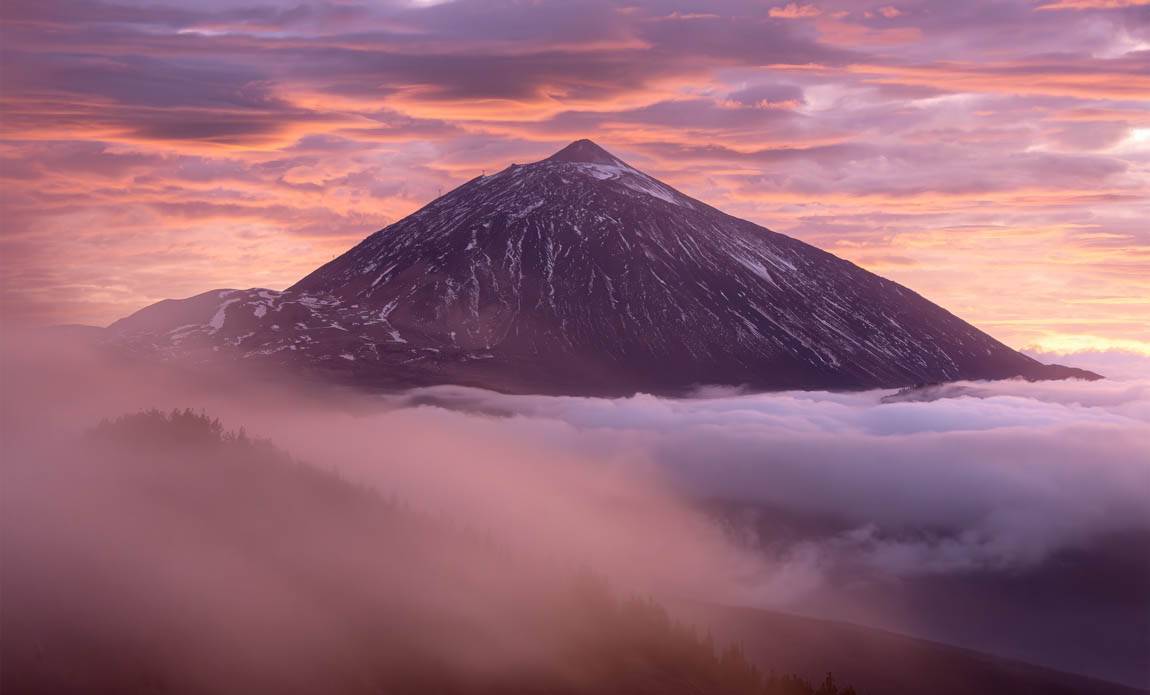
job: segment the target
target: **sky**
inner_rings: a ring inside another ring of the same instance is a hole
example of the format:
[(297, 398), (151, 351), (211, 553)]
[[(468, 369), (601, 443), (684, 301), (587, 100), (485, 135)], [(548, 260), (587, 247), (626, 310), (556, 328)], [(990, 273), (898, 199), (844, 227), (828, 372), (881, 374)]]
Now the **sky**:
[(574, 139), (589, 137), (635, 166), (716, 207), (824, 248), (923, 294), (1012, 346), (1050, 354), (1086, 351), (1150, 352), (1150, 0), (857, 1), (687, 0), (394, 0), (201, 0), (7, 0), (0, 5), (0, 307), (7, 322), (105, 324), (155, 301), (225, 287), (282, 289), (368, 235), (476, 175), (543, 158)]

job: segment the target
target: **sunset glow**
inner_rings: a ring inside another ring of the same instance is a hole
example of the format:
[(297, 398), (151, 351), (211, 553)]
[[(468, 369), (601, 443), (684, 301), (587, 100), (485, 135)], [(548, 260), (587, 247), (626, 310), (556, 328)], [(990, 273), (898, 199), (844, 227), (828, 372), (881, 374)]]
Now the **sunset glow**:
[(707, 2), (274, 2), (40, 2), (3, 2), (2, 220), (3, 310), (6, 321), (105, 324), (153, 302), (221, 287), (282, 289), (364, 237), (474, 176), (546, 156), (575, 138), (591, 137), (635, 166), (718, 208), (823, 248), (915, 290), (1014, 347), (1057, 352), (1115, 349), (1150, 355), (1150, 7), (1136, 0), (825, 2), (722, 0)]
[(1150, 0), (0, 0), (0, 623), (0, 689), (0, 693), (220, 695), (617, 695), (1109, 695), (1150, 694), (1150, 218)]

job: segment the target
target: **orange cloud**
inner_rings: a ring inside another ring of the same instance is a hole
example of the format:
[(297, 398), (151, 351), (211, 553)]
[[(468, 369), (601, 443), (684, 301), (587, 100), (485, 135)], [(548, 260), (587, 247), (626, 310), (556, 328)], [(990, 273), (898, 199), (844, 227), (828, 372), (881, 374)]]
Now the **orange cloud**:
[(771, 18), (790, 19), (801, 19), (818, 17), (822, 14), (822, 10), (813, 5), (800, 4), (795, 2), (791, 2), (783, 6), (779, 6), (770, 8), (768, 14)]
[(915, 27), (877, 28), (840, 20), (836, 18), (824, 18), (817, 22), (820, 39), (827, 44), (846, 47), (885, 46), (914, 43), (922, 40), (922, 31)]

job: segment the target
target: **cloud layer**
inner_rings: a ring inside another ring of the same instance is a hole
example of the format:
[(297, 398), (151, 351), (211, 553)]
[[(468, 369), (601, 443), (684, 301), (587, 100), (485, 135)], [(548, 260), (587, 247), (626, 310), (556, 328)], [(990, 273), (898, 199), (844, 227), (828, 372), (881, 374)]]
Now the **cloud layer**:
[[(1142, 666), (1149, 567), (1130, 551), (1150, 540), (1150, 380), (969, 382), (903, 392), (737, 394), (713, 389), (689, 400), (642, 396), (620, 399), (513, 396), (457, 387), (438, 387), (384, 397), (296, 388), (287, 378), (263, 382), (250, 373), (202, 374), (177, 367), (113, 361), (57, 339), (14, 342), (7, 335), (0, 353), (5, 388), (0, 403), (0, 434), (10, 454), (63, 441), (106, 417), (151, 407), (203, 409), (228, 424), (272, 440), (295, 456), (397, 497), (424, 513), (483, 534), (506, 549), (566, 566), (594, 568), (627, 590), (731, 604), (779, 608), (879, 626), (1018, 657), (1127, 679)], [(1129, 648), (1117, 651), (1087, 637), (1102, 628)], [(949, 600), (974, 609), (948, 616)]]
[[(259, 381), (247, 374), (199, 377), (158, 365), (118, 364), (55, 340), (10, 341), (2, 356), (10, 396), (4, 400), (0, 423), (12, 438), (52, 438), (62, 431), (79, 431), (103, 417), (146, 407), (198, 407), (273, 440), (304, 460), (331, 467), (468, 523), (477, 518), (537, 549), (560, 547), (612, 566), (627, 566), (625, 559), (650, 555), (678, 567), (644, 576), (677, 576), (685, 585), (704, 584), (709, 573), (725, 575), (726, 590), (746, 601), (796, 601), (843, 566), (893, 577), (1027, 569), (1061, 552), (1084, 548), (1109, 535), (1150, 531), (1150, 458), (1150, 380), (964, 382), (903, 392), (795, 392), (743, 395), (715, 388), (692, 399), (514, 396), (461, 387), (433, 387), (391, 396), (307, 395), (294, 387)], [(800, 534), (732, 519), (723, 533), (698, 515), (712, 500), (819, 523)], [(719, 548), (712, 560), (702, 562), (691, 548)], [(753, 547), (754, 561), (730, 545)], [(77, 396), (73, 385), (82, 381), (90, 387)]]
[(1014, 345), (1064, 351), (1070, 344), (1107, 348), (1119, 340), (1150, 353), (1150, 239), (1143, 221), (1150, 215), (1149, 6), (1135, 2), (825, 2), (517, 1), (197, 3), (72, 0), (49, 4), (15, 0), (3, 4), (3, 199), (4, 316), (36, 322), (107, 322), (152, 301), (226, 286), (285, 286), (360, 238), (479, 172), (543, 157), (572, 139), (590, 136), (664, 180), (736, 214), (816, 244), (910, 286)]
[(558, 421), (606, 447), (637, 449), (689, 496), (734, 500), (833, 519), (845, 530), (817, 551), (840, 555), (896, 575), (1020, 567), (1040, 562), (1052, 553), (1132, 528), (1150, 531), (1150, 514), (1143, 503), (1150, 490), (1150, 382), (1010, 382), (957, 384), (906, 396), (882, 392), (852, 394), (800, 393), (715, 397), (677, 402), (644, 396), (620, 400), (520, 397), (442, 388), (427, 391), (448, 406), (489, 413), (515, 414), (508, 428)]

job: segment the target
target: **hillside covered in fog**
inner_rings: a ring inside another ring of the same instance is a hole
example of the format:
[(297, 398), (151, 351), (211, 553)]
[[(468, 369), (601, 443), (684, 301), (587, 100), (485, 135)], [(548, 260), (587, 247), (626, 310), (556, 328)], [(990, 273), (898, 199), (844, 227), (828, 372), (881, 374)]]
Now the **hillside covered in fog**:
[(499, 693), (738, 693), (832, 695), (840, 692), (829, 679), (816, 688), (796, 677), (764, 676), (736, 646), (722, 645), (671, 619), (660, 605), (640, 597), (620, 598), (590, 572), (566, 565), (559, 549), (551, 558), (518, 557), (477, 530), (444, 523), (330, 473), (296, 462), (267, 442), (224, 430), (218, 421), (190, 411), (149, 411), (104, 422), (85, 437), (58, 450), (70, 457), (41, 459), (9, 471), (6, 502), (3, 633), (3, 690), (9, 693)]

